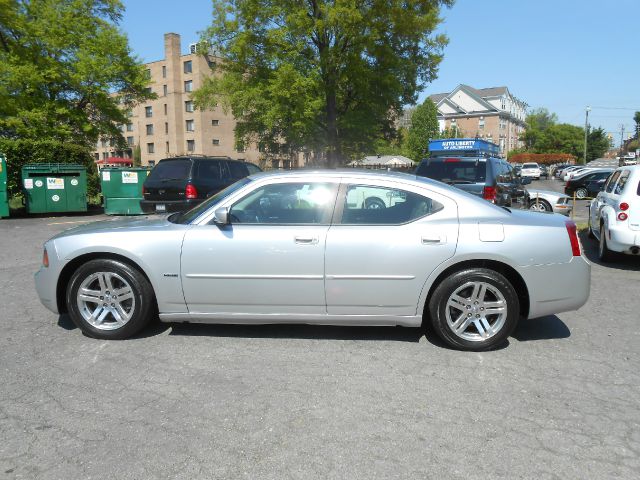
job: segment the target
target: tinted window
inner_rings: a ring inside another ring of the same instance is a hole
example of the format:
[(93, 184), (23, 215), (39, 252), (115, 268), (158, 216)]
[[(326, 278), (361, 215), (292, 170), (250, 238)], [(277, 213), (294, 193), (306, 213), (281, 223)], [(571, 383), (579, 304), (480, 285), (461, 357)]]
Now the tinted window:
[(401, 190), (383, 187), (362, 185), (351, 185), (347, 187), (346, 197), (342, 200), (343, 204), (342, 224), (358, 224), (397, 225), (409, 222), (436, 212), (444, 208), (441, 204), (429, 198), (414, 193)]
[(205, 161), (203, 160), (198, 162), (198, 171), (197, 176), (199, 179), (212, 180), (218, 180), (224, 178), (223, 171), (223, 162), (219, 161)]
[(426, 177), (441, 181), (445, 183), (457, 184), (470, 183), (481, 183), (485, 182), (486, 176), (486, 162), (482, 162), (474, 160), (448, 159), (442, 161), (427, 160), (421, 163), (416, 173), (417, 175)]
[(614, 189), (614, 193), (616, 194), (620, 194), (623, 192), (628, 180), (630, 175), (630, 170), (626, 170), (621, 173), (621, 174), (617, 183)]
[(604, 188), (604, 189), (607, 193), (611, 193), (616, 182), (620, 174), (620, 171), (615, 171), (609, 178)]
[(232, 178), (236, 179), (242, 178), (250, 174), (249, 173), (247, 168), (244, 163), (236, 162), (227, 162)]
[(328, 224), (332, 214), (335, 201), (336, 185), (328, 183), (279, 183), (265, 186), (255, 189), (233, 205), (230, 211), (230, 217), (231, 223), (262, 224)]
[(162, 160), (155, 166), (149, 175), (149, 180), (186, 180), (189, 176), (192, 164), (190, 159), (171, 159), (169, 160)]
[(493, 164), (496, 171), (496, 181), (502, 183), (509, 183), (512, 181), (511, 174), (509, 167), (506, 163), (497, 162)]
[(247, 168), (249, 172), (249, 174), (253, 174), (258, 173), (262, 171), (259, 167), (252, 163), (247, 162), (246, 165)]

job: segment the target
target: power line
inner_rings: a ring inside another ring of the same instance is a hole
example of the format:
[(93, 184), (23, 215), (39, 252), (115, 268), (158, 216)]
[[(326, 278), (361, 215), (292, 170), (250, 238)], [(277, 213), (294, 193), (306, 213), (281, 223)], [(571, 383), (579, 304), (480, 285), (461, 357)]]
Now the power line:
[(593, 106), (592, 109), (596, 109), (615, 110), (622, 110), (635, 111), (639, 111), (640, 109), (640, 108), (617, 107), (607, 107), (597, 106)]

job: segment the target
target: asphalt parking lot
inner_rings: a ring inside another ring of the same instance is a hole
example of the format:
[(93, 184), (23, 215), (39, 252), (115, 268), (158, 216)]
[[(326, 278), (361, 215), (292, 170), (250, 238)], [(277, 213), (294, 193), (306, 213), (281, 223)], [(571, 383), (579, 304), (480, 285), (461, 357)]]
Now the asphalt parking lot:
[(33, 286), (33, 274), (40, 266), (42, 242), (53, 234), (81, 222), (97, 220), (104, 216), (64, 216), (0, 220), (0, 278), (2, 334), (0, 347), (0, 477), (11, 479), (213, 479), (313, 479), (432, 478), (475, 479), (498, 478), (572, 479), (637, 478), (640, 467), (640, 357), (639, 352), (640, 258), (629, 258), (615, 265), (601, 265), (596, 262), (595, 242), (582, 237), (588, 258), (593, 262), (591, 299), (581, 310), (521, 323), (505, 348), (485, 353), (466, 353), (445, 349), (431, 332), (402, 328), (350, 328), (303, 326), (255, 326), (155, 325), (133, 340), (107, 342), (85, 338), (66, 316), (59, 317), (41, 307)]

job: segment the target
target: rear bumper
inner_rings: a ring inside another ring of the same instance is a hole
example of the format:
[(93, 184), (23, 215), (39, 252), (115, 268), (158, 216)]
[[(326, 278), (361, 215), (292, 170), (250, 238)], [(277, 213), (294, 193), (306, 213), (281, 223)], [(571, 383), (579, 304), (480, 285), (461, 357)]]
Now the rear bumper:
[(640, 231), (631, 230), (628, 226), (608, 225), (607, 245), (610, 250), (623, 253), (631, 253), (630, 249), (635, 246), (640, 247)]
[(590, 292), (590, 273), (591, 267), (585, 257), (574, 257), (567, 263), (547, 265), (536, 265), (522, 268), (520, 271), (529, 290), (530, 299), (530, 306), (528, 318), (535, 318), (579, 309), (587, 302)]
[(190, 209), (205, 200), (203, 199), (191, 199), (187, 200), (172, 201), (150, 200), (140, 200), (140, 207), (142, 211), (147, 214), (158, 213), (169, 213), (182, 211)]

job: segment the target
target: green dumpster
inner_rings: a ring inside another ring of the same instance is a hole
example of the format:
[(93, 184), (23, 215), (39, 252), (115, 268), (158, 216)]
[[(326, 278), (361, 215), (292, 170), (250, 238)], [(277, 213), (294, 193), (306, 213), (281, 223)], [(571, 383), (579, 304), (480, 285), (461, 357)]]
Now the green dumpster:
[(7, 189), (7, 170), (6, 159), (4, 155), (0, 154), (0, 218), (9, 216), (8, 194)]
[(30, 164), (22, 167), (22, 183), (28, 213), (77, 212), (87, 211), (87, 181), (86, 168), (80, 165), (66, 164)]
[(144, 213), (140, 207), (140, 202), (143, 198), (142, 188), (150, 169), (145, 167), (134, 167), (130, 168), (118, 167), (113, 167), (109, 168), (103, 168), (100, 172), (101, 189), (104, 200), (104, 210), (107, 215), (139, 215)]

